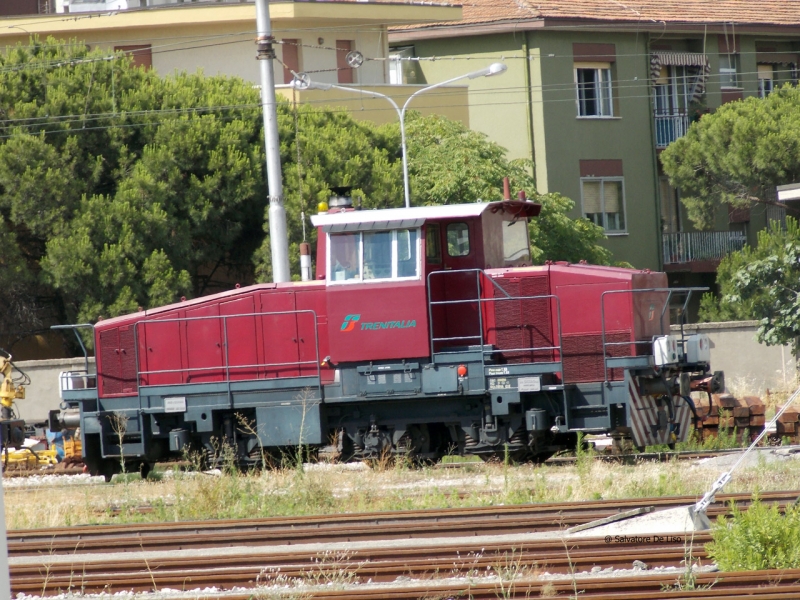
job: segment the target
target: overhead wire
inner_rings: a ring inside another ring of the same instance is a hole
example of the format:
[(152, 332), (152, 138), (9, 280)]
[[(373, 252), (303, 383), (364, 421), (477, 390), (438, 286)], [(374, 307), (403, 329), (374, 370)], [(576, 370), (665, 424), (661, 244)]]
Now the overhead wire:
[[(118, 112), (36, 116), (32, 117), (0, 119), (0, 125), (7, 127), (33, 128), (50, 124), (69, 124), (77, 120), (90, 121), (109, 119), (117, 117), (134, 118), (141, 115), (175, 114), (249, 109), (259, 107), (260, 103), (249, 104), (215, 105), (138, 110)], [(526, 86), (496, 86), (489, 89), (469, 89), (470, 96), (477, 97), (485, 95), (524, 93), (530, 88)], [(623, 90), (650, 89), (653, 85), (651, 79), (615, 80), (614, 90)], [(531, 90), (547, 93), (567, 92), (571, 94), (576, 88), (575, 82), (564, 82), (530, 87)], [(463, 88), (454, 86), (440, 88), (434, 98), (443, 98), (463, 95)], [(326, 104), (343, 101), (352, 100), (354, 96), (339, 96), (332, 94), (322, 99), (304, 102), (311, 104)], [(557, 102), (575, 102), (575, 97), (571, 95), (567, 98), (551, 98), (533, 101), (537, 104), (545, 104)], [(613, 97), (619, 100), (638, 99), (650, 97), (649, 93), (640, 95), (634, 94), (617, 94)], [(436, 108), (455, 108), (465, 106), (465, 104), (435, 104)], [(757, 75), (757, 71), (736, 73), (740, 76)], [(792, 70), (777, 70), (778, 74), (791, 74)], [(708, 79), (721, 78), (722, 74), (710, 74)], [(509, 104), (524, 103), (520, 101)], [(479, 103), (474, 106), (485, 105)]]

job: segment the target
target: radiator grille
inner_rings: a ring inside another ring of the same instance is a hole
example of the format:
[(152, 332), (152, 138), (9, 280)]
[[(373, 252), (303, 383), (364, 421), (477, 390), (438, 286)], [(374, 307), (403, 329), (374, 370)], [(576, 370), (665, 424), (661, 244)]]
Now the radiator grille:
[(136, 382), (137, 372), (134, 331), (132, 326), (123, 328), (100, 331), (100, 354), (102, 362), (102, 370), (99, 375), (102, 382), (102, 392), (104, 396), (136, 392)]
[[(604, 365), (602, 349), (602, 334), (581, 334), (579, 335), (565, 335), (562, 340), (564, 357), (563, 364), (565, 383), (575, 383), (604, 381)], [(606, 342), (624, 342), (632, 340), (630, 331), (606, 332)], [(619, 357), (631, 355), (631, 346), (625, 345), (623, 346), (607, 346), (607, 354), (611, 357)], [(621, 380), (624, 376), (623, 369), (609, 369), (608, 375), (610, 380)]]
[(101, 331), (99, 336), (100, 348), (100, 353), (102, 364), (102, 369), (99, 374), (102, 384), (102, 390), (105, 395), (117, 394), (122, 393), (121, 368), (119, 354), (119, 329), (111, 329), (109, 330)]
[[(502, 351), (502, 357), (509, 363), (523, 363), (553, 361), (553, 354), (552, 350), (513, 352), (507, 351), (516, 348), (536, 348), (553, 346), (550, 301), (546, 298), (530, 300), (500, 300), (493, 302), (495, 313), (495, 345)], [(540, 296), (549, 294), (547, 276), (537, 276), (517, 279), (499, 279), (495, 280), (511, 297)], [(503, 297), (498, 292), (495, 297)]]
[(119, 338), (120, 342), (120, 356), (122, 393), (136, 391), (136, 384), (137, 372), (135, 343), (134, 326), (120, 328)]

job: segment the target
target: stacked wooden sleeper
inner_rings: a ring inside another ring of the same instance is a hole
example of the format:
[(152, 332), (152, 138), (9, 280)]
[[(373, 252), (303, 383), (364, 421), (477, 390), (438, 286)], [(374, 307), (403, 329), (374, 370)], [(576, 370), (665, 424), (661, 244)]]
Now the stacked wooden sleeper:
[(737, 398), (730, 394), (713, 394), (711, 405), (698, 400), (696, 408), (699, 417), (694, 424), (703, 441), (718, 437), (720, 431), (732, 434), (736, 432), (737, 442), (744, 444), (748, 441), (754, 441), (759, 434), (763, 431), (765, 423), (765, 405), (759, 397), (753, 396), (748, 396)]

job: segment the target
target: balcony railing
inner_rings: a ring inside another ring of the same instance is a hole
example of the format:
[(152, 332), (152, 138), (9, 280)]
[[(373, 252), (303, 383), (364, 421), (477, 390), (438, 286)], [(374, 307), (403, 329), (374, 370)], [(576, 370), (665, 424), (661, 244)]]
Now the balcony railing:
[(711, 232), (694, 232), (666, 233), (662, 234), (663, 256), (665, 265), (672, 264), (681, 264), (705, 261), (718, 261), (732, 252), (741, 250), (746, 242), (746, 237), (742, 232), (713, 231)]
[(674, 141), (686, 134), (689, 124), (688, 114), (682, 113), (675, 113), (667, 114), (656, 112), (654, 116), (655, 120), (656, 144), (656, 148), (664, 148)]

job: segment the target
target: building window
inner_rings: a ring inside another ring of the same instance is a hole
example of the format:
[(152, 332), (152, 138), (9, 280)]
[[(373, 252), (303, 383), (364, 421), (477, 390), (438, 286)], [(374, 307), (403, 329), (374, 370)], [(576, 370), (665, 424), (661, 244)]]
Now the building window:
[(410, 60), (415, 56), (415, 46), (401, 47), (393, 48), (389, 56), (389, 82), (393, 85), (416, 83), (416, 76), (414, 66), (414, 62)]
[(350, 67), (347, 61), (347, 57), (350, 52), (354, 50), (355, 44), (353, 40), (336, 40), (336, 54), (337, 62), (338, 84), (351, 84), (355, 83), (354, 69)]
[(611, 73), (610, 63), (575, 63), (575, 79), (577, 91), (578, 116), (583, 117), (608, 117), (613, 116)]
[(723, 88), (738, 88), (738, 55), (732, 54), (724, 54), (720, 56), (720, 86)]
[(131, 57), (134, 66), (148, 69), (152, 68), (152, 52), (151, 45), (128, 45), (126, 46), (115, 46), (114, 49), (117, 52), (122, 52)]
[(465, 223), (452, 223), (447, 226), (447, 233), (448, 255), (451, 257), (461, 257), (469, 255), (470, 251), (469, 226)]
[(659, 177), (659, 190), (661, 210), (662, 233), (676, 233), (681, 231), (679, 198), (677, 189), (671, 186), (667, 177)]
[(333, 283), (407, 279), (417, 279), (419, 274), (419, 229), (403, 229), (399, 230), (359, 232), (329, 235), (328, 281)]
[(623, 180), (620, 176), (612, 178), (582, 178), (582, 193), (583, 213), (585, 217), (597, 225), (602, 227), (608, 233), (625, 233), (625, 213)]
[(764, 98), (772, 92), (774, 87), (774, 65), (757, 64), (758, 74), (758, 87), (759, 97)]
[(298, 73), (301, 71), (300, 64), (300, 39), (282, 39), (282, 56), (284, 79), (284, 83), (288, 84), (292, 82), (294, 78), (294, 73)]

